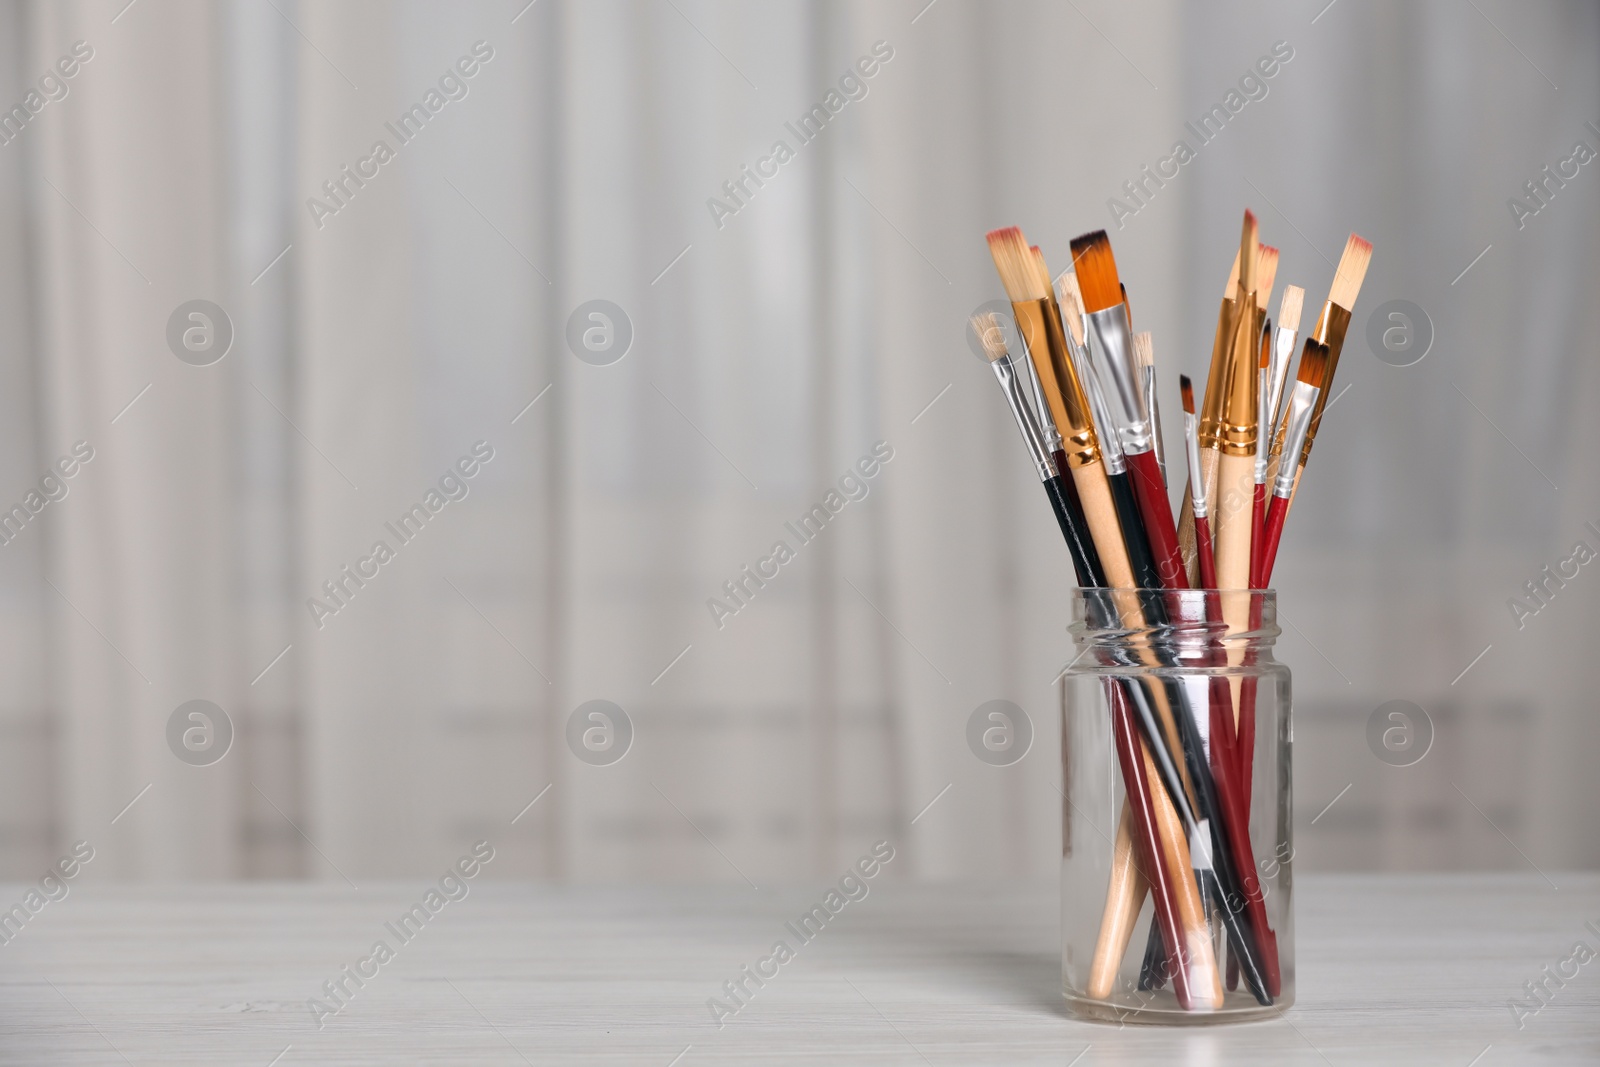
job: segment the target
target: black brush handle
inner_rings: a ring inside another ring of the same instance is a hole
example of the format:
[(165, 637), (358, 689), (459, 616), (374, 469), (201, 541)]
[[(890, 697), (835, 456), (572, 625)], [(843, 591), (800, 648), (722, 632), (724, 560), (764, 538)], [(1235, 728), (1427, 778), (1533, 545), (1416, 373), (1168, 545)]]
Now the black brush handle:
[(1088, 535), (1087, 523), (1074, 485), (1068, 477), (1058, 474), (1043, 482), (1069, 550), (1079, 585), (1085, 588), (1103, 587), (1105, 580), (1098, 555)]
[[(1136, 583), (1141, 590), (1159, 590), (1165, 588), (1154, 560), (1133, 486), (1127, 471), (1108, 475), (1112, 497)], [(1152, 623), (1164, 621), (1165, 614), (1162, 610), (1160, 618), (1151, 617), (1147, 620)]]

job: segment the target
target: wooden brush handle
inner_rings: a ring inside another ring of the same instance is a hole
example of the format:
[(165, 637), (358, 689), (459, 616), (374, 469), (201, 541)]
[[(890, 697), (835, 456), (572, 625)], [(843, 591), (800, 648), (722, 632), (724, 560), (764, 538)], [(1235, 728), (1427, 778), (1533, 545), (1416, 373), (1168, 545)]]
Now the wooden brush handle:
[(1105, 581), (1109, 587), (1131, 589), (1136, 585), (1118, 520), (1103, 462), (1098, 461), (1071, 469), (1071, 476), (1078, 493), (1090, 534), (1104, 571)]
[[(1254, 460), (1252, 456), (1222, 454), (1219, 459), (1217, 492), (1210, 509), (1216, 545), (1216, 564), (1220, 589), (1247, 589), (1250, 583), (1250, 550), (1252, 538), (1252, 518), (1251, 509), (1254, 493)], [(1247, 620), (1240, 618), (1237, 625), (1240, 630), (1244, 628)], [(1230, 604), (1239, 598), (1228, 598)], [(1229, 618), (1230, 627), (1236, 620)]]
[(1262, 557), (1266, 542), (1263, 533), (1266, 509), (1267, 487), (1265, 482), (1258, 482), (1254, 488), (1254, 499), (1252, 513), (1252, 533), (1250, 571), (1250, 588), (1255, 589), (1265, 588), (1265, 578), (1262, 567)]
[(1095, 999), (1106, 999), (1111, 995), (1139, 913), (1149, 888), (1148, 881), (1138, 862), (1134, 842), (1133, 814), (1125, 799), (1119, 821), (1113, 852), (1112, 866), (1100, 931), (1091, 965), (1086, 995)]
[(1222, 998), (1221, 976), (1217, 968), (1210, 933), (1183, 826), (1172, 800), (1157, 778), (1154, 763), (1145, 745), (1141, 741), (1140, 750), (1143, 758), (1164, 857), (1171, 876), (1172, 889), (1189, 969), (1190, 989), (1194, 1010), (1210, 1010), (1220, 1007)]
[(1215, 562), (1215, 551), (1208, 517), (1192, 518), (1199, 576), (1199, 587), (1207, 589), (1216, 589), (1218, 579)]
[(1167, 866), (1143, 756), (1143, 749), (1126, 700), (1119, 687), (1112, 687), (1111, 692), (1113, 732), (1127, 800), (1134, 817), (1135, 835), (1148, 877), (1156, 921), (1160, 924), (1165, 942), (1173, 952), (1171, 971), (1179, 1004), (1186, 1010), (1192, 1010), (1194, 1002), (1190, 985), (1186, 940), (1172, 889), (1172, 875)]
[(1275, 559), (1284, 524), (1290, 503), (1288, 499), (1274, 495), (1267, 509), (1263, 530), (1263, 547), (1260, 570), (1263, 583), (1270, 580), (1275, 564)]
[(1187, 572), (1180, 551), (1166, 486), (1152, 450), (1127, 456), (1128, 466), (1156, 569), (1165, 589), (1189, 588)]

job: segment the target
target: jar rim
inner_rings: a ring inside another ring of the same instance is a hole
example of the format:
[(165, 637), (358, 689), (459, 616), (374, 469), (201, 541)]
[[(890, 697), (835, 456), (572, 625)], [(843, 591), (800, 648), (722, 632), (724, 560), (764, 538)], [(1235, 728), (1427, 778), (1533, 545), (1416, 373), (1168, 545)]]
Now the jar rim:
[(1282, 631), (1277, 623), (1277, 593), (1275, 589), (1141, 589), (1089, 587), (1074, 589), (1071, 599), (1072, 618), (1068, 628), (1078, 644), (1120, 644), (1152, 641), (1266, 649)]

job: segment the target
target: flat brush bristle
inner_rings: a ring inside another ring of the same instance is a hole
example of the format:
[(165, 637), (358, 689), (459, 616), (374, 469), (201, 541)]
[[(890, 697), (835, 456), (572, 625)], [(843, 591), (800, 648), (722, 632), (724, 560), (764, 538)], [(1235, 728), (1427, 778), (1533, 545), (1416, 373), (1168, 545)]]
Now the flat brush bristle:
[(1191, 379), (1186, 375), (1180, 375), (1180, 387), (1183, 409), (1186, 414), (1191, 415), (1195, 414), (1194, 399)]
[(1286, 287), (1280, 305), (1278, 320), (1279, 327), (1292, 331), (1298, 330), (1302, 314), (1305, 291), (1300, 287), (1291, 285)]
[(1302, 353), (1296, 380), (1319, 389), (1322, 388), (1327, 366), (1328, 348), (1309, 338)]
[(1341, 258), (1329, 296), (1330, 301), (1348, 311), (1352, 310), (1369, 265), (1372, 252), (1372, 243), (1355, 234), (1351, 234)]
[(1238, 252), (1236, 251), (1224, 293), (1224, 299), (1230, 300), (1235, 298), (1240, 276), (1240, 260)]
[(1274, 283), (1279, 261), (1279, 251), (1276, 247), (1262, 245), (1258, 256), (1257, 277), (1257, 299), (1258, 307), (1263, 313), (1267, 309)]
[(1048, 297), (1048, 286), (1041, 287), (1029, 247), (1019, 227), (1007, 227), (989, 232), (986, 238), (993, 259), (1009, 300), (1015, 303)]
[(1006, 358), (1008, 354), (998, 317), (993, 311), (971, 316), (970, 324), (990, 362), (995, 362)]
[(1085, 313), (1091, 314), (1124, 302), (1108, 236), (1101, 230), (1075, 238), (1071, 243), (1075, 272), (1078, 276)]
[(1046, 294), (1050, 292), (1051, 284), (1049, 271), (1041, 250), (1036, 244), (1030, 247), (1030, 257), (1033, 263), (1037, 281), (1043, 284)]
[(1081, 346), (1085, 339), (1082, 320), (1082, 299), (1077, 277), (1072, 271), (1065, 271), (1057, 278), (1058, 301), (1074, 344)]
[(1253, 293), (1257, 286), (1257, 267), (1259, 258), (1258, 245), (1258, 223), (1256, 217), (1251, 210), (1246, 208), (1241, 232), (1239, 289), (1245, 293)]
[(1135, 365), (1141, 367), (1153, 367), (1153, 342), (1151, 332), (1144, 331), (1133, 334), (1133, 354)]

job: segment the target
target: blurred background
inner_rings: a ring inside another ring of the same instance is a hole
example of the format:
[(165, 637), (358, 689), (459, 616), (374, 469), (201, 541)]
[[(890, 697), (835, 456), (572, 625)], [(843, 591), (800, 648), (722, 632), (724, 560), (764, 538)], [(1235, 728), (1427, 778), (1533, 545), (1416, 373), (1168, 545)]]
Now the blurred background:
[[(1597, 300), (1600, 8), (1574, 2), (1045, 3), (498, 0), (481, 4), (98, 1), (0, 5), (0, 449), (0, 580), (0, 878), (32, 880), (79, 838), (96, 847), (95, 878), (146, 880), (426, 877), (487, 837), (498, 877), (651, 882), (830, 878), (879, 838), (896, 843), (895, 877), (1050, 877), (1059, 849), (1057, 677), (1069, 660), (1070, 565), (997, 389), (966, 336), (967, 316), (1002, 294), (982, 236), (1017, 223), (1060, 271), (1076, 234), (1108, 228), (1138, 321), (1155, 336), (1168, 443), (1179, 442), (1178, 373), (1202, 379), (1242, 208), (1252, 206), (1314, 315), (1349, 231), (1375, 243), (1326, 421), (1279, 565), (1284, 660), (1295, 676), (1297, 861), (1306, 869), (1575, 869), (1600, 864), (1596, 629), (1600, 581), (1575, 546), (1600, 551)], [(742, 607), (724, 591), (875, 447), (893, 458)], [(1014, 766), (985, 765), (966, 746), (968, 716), (995, 698), (1023, 706), (1035, 738)], [(1375, 709), (1404, 700), (1422, 757), (1399, 767), (1367, 741)], [(1160, 184), (1144, 179), (1182, 140), (1194, 155)], [(580, 738), (594, 723), (625, 756), (606, 764)], [(604, 721), (573, 713), (592, 699), (622, 708)]]

